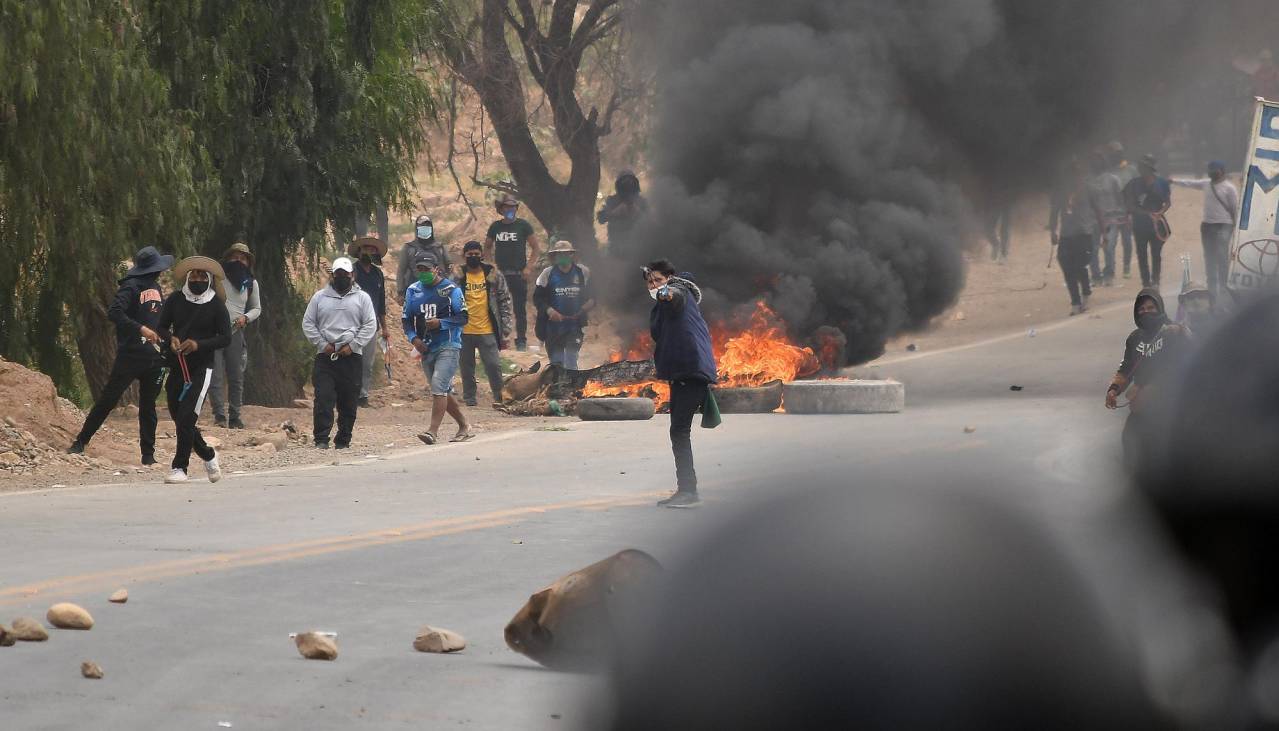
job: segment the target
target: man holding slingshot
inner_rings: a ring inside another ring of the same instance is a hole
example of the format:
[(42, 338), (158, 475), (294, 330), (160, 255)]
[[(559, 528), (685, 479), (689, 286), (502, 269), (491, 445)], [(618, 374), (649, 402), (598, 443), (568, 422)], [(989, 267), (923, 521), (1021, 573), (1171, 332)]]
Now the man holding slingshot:
[(166, 393), (169, 412), (176, 425), (177, 443), (167, 483), (187, 483), (190, 455), (193, 450), (203, 460), (210, 482), (217, 482), (222, 475), (214, 449), (204, 441), (196, 425), (212, 380), (214, 353), (228, 345), (231, 337), (230, 320), (223, 298), (223, 268), (215, 260), (201, 255), (183, 259), (174, 270), (174, 282), (182, 286), (165, 300), (157, 330), (163, 343), (168, 343)]

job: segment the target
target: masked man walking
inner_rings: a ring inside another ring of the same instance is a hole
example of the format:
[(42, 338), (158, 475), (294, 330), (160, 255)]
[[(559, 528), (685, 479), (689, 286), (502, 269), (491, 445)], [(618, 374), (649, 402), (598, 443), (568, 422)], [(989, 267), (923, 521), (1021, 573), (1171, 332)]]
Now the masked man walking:
[(463, 330), (460, 367), (463, 386), (463, 400), (467, 406), (475, 406), (477, 402), (477, 383), (475, 375), (475, 357), (477, 350), (489, 382), (495, 406), (501, 401), (502, 382), (500, 360), (500, 350), (508, 347), (514, 328), (513, 305), (504, 275), (493, 266), (482, 260), (482, 245), (477, 241), (468, 241), (463, 248), (465, 266), (457, 273), (454, 282), (463, 287), (468, 318)]
[(314, 294), (307, 307), (302, 324), (303, 334), (316, 350), (312, 374), (314, 390), (313, 413), (313, 435), (315, 447), (327, 450), (333, 423), (335, 406), (337, 411), (337, 431), (334, 441), (334, 448), (343, 449), (350, 446), (358, 408), (358, 400), (362, 377), (362, 355), (377, 332), (377, 318), (373, 303), (369, 296), (354, 285), (354, 266), (349, 258), (341, 257), (332, 262), (330, 284)]
[(458, 433), (449, 441), (460, 442), (473, 438), (474, 434), (453, 393), (453, 380), (458, 368), (463, 329), (469, 318), (463, 291), (443, 275), (438, 261), (429, 253), (419, 254), (415, 266), (417, 281), (408, 289), (402, 317), (405, 336), (420, 356), (422, 368), (432, 397), (432, 408), (429, 429), (418, 437), (429, 446), (437, 443), (439, 430), (446, 412), (458, 423)]

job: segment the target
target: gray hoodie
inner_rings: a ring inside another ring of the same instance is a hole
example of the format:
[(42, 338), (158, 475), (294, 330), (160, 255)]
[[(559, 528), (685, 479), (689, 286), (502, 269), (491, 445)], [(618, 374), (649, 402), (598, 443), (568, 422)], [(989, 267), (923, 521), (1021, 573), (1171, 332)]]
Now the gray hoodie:
[(314, 294), (307, 307), (302, 324), (303, 333), (319, 354), (331, 343), (338, 349), (348, 344), (355, 353), (362, 353), (365, 346), (371, 342), (377, 331), (377, 318), (375, 308), (369, 295), (355, 286), (345, 295), (341, 295), (329, 285)]

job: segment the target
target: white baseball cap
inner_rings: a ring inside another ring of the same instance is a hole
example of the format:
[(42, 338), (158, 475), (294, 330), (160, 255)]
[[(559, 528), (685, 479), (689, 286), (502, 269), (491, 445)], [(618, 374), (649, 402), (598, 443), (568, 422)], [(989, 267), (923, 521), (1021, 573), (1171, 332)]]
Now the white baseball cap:
[(331, 268), (332, 273), (341, 270), (349, 273), (353, 273), (353, 264), (350, 258), (346, 257), (339, 257), (333, 261)]

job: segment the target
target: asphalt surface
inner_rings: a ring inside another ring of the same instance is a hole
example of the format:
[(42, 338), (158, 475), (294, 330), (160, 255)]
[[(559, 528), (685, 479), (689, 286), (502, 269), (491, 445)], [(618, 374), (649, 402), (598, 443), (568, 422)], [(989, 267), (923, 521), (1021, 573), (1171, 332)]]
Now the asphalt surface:
[[(88, 608), (98, 622), (91, 632), (51, 631), (51, 641), (0, 649), (0, 729), (45, 729), (236, 728), (403, 728), (560, 729), (587, 726), (587, 708), (599, 703), (605, 687), (594, 677), (548, 671), (505, 648), (501, 629), (530, 594), (562, 575), (626, 547), (643, 548), (668, 565), (723, 516), (760, 495), (781, 495), (810, 483), (929, 469), (988, 480), (1067, 517), (1114, 498), (1122, 414), (1102, 409), (1104, 390), (1132, 324), (1128, 304), (1039, 329), (936, 353), (899, 353), (857, 374), (898, 378), (906, 384), (907, 409), (902, 414), (865, 416), (728, 415), (717, 431), (695, 430), (694, 443), (705, 505), (694, 512), (658, 509), (652, 504), (674, 487), (665, 416), (649, 422), (585, 423), (564, 419), (565, 431), (518, 431), (386, 458), (352, 454), (339, 464), (173, 486), (149, 483), (0, 494), (0, 623), (22, 615), (38, 618), (56, 601), (74, 601)], [(426, 623), (459, 631), (470, 641), (465, 653), (446, 656), (419, 654), (410, 647), (418, 626)], [(297, 654), (287, 634), (312, 629), (337, 631), (341, 656), (333, 663), (306, 661)], [(92, 659), (106, 670), (104, 680), (81, 679), (79, 662)], [(119, 586), (130, 589), (127, 605), (108, 604), (105, 598)]]

